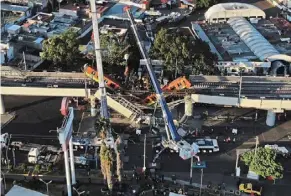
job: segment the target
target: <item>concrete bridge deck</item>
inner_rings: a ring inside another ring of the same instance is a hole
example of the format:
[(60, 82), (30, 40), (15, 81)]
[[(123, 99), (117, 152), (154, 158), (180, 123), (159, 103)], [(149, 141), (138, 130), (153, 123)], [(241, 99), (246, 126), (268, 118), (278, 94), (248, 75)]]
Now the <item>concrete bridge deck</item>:
[[(221, 105), (225, 105), (238, 107), (253, 108), (261, 109), (266, 110), (274, 110), (274, 112), (280, 112), (283, 110), (291, 110), (291, 100), (279, 100), (257, 99), (250, 99), (244, 98), (238, 99), (237, 97), (215, 96), (199, 94), (193, 94), (191, 95), (193, 102), (210, 104)], [(7, 87), (1, 86), (1, 95), (9, 95), (32, 96), (42, 96), (65, 97), (85, 97), (90, 96), (90, 89), (84, 90), (86, 89), (64, 88), (45, 88), (23, 87)]]

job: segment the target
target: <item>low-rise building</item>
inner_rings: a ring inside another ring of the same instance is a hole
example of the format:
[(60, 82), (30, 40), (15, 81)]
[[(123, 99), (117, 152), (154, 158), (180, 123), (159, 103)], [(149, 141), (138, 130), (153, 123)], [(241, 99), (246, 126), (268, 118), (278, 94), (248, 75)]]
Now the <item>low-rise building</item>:
[(22, 26), (22, 30), (27, 33), (31, 33), (45, 36), (46, 38), (48, 32), (50, 28), (49, 25), (52, 19), (53, 19), (53, 15), (51, 14), (50, 14), (39, 12), (34, 16), (28, 19), (27, 20)]
[(15, 24), (18, 25), (19, 25), (29, 17), (31, 16), (31, 8), (27, 6), (24, 6), (9, 4), (1, 2), (1, 7), (0, 5), (1, 11), (1, 33), (5, 33), (10, 26)]

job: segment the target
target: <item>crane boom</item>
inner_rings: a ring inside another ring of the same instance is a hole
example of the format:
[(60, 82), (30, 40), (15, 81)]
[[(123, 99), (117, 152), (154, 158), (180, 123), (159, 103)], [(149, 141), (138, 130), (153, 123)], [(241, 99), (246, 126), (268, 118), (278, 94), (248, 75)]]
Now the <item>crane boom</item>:
[(154, 72), (151, 64), (150, 59), (145, 51), (144, 47), (142, 43), (136, 27), (134, 23), (134, 19), (131, 13), (129, 8), (125, 9), (125, 10), (130, 20), (131, 25), (140, 51), (142, 55), (143, 59), (145, 59), (147, 69), (152, 82), (153, 87), (154, 87), (156, 93), (157, 99), (161, 107), (163, 115), (163, 119), (164, 119), (168, 136), (169, 137), (168, 131), (170, 131), (171, 138), (167, 138), (170, 140), (179, 141), (181, 138), (177, 132), (176, 127), (173, 121), (172, 115), (168, 107), (163, 94), (162, 90)]
[(104, 79), (104, 75), (103, 70), (101, 52), (99, 35), (98, 22), (97, 17), (96, 4), (95, 0), (90, 0), (91, 9), (92, 19), (94, 38), (95, 49), (96, 59), (97, 68), (99, 81), (99, 89), (101, 96), (100, 103), (101, 101), (101, 116), (104, 118), (109, 120), (109, 115), (107, 103), (106, 90)]

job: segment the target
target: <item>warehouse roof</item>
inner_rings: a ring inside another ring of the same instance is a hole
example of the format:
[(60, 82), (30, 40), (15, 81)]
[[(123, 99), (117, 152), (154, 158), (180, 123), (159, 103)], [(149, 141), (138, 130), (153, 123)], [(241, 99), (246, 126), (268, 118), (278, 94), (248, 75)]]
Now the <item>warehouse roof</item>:
[(233, 18), (228, 20), (228, 23), (233, 29), (240, 37), (256, 56), (262, 61), (269, 60), (269, 61), (280, 60), (291, 62), (291, 57), (287, 55), (280, 54), (274, 47), (274, 46), (267, 41), (248, 21), (244, 18)]

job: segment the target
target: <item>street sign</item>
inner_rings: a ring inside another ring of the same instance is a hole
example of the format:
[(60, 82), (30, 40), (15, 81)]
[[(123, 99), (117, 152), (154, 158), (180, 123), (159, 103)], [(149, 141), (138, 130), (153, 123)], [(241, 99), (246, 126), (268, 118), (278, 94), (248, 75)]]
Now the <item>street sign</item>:
[(206, 168), (206, 162), (204, 161), (199, 161), (201, 162), (196, 162), (193, 164), (193, 168), (199, 169), (203, 169)]

